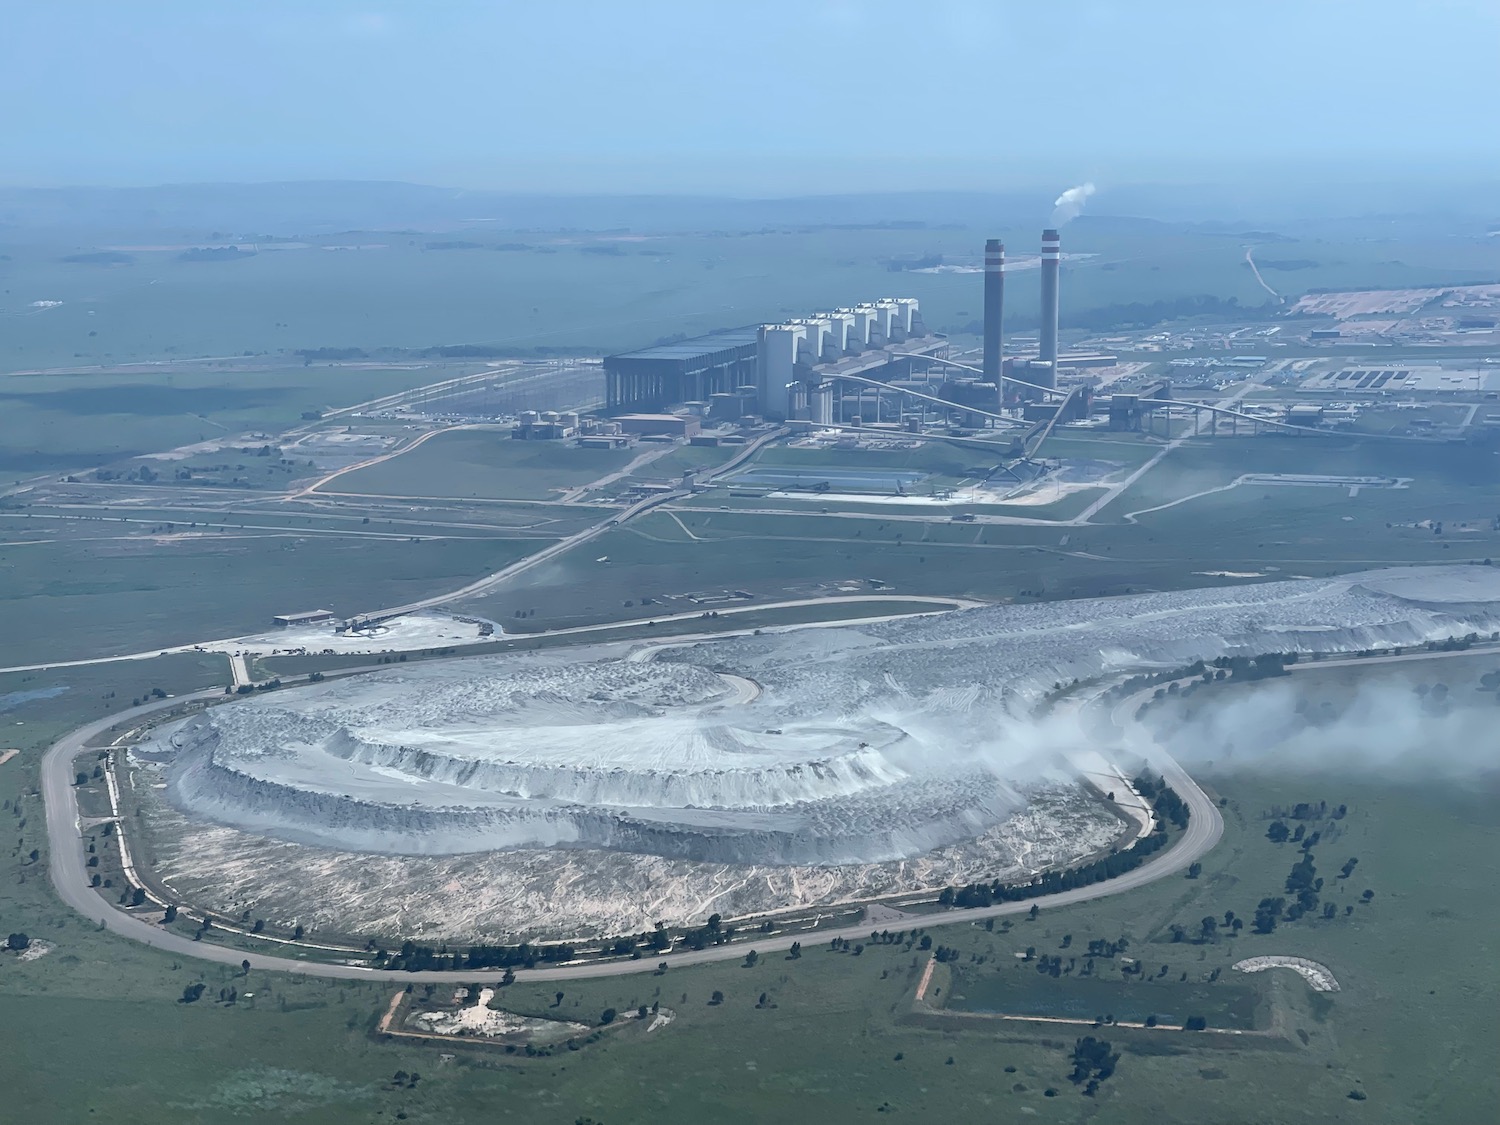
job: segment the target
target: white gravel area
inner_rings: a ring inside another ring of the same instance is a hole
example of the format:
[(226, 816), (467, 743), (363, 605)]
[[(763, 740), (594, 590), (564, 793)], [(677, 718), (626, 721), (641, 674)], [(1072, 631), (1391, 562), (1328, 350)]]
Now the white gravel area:
[(1324, 992), (1340, 991), (1340, 987), (1331, 970), (1319, 963), (1298, 957), (1272, 955), (1252, 958), (1240, 961), (1232, 965), (1235, 970), (1248, 973), (1258, 972), (1276, 968), (1289, 968), (1302, 976), (1315, 991)]

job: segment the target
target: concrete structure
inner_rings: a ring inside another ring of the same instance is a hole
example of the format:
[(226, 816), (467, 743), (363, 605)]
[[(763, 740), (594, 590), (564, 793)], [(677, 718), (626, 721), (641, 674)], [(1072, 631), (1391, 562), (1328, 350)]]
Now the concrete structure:
[(309, 611), (273, 616), (273, 624), (280, 627), (302, 626), (334, 621), (336, 616), (330, 610), (323, 610)]
[(1055, 386), (1055, 370), (1058, 358), (1058, 335), (1060, 268), (1060, 237), (1057, 229), (1043, 230), (1041, 256), (1041, 320), (1039, 354), (1038, 358), (1045, 363), (1050, 363), (1053, 381), (1042, 385)]
[(983, 354), (982, 367), (985, 381), (998, 386), (1001, 380), (1003, 340), (1003, 328), (1004, 246), (999, 239), (989, 239), (985, 247), (983, 311)]
[(661, 435), (680, 436), (689, 438), (698, 433), (700, 426), (699, 420), (694, 417), (674, 414), (628, 414), (619, 416), (616, 420), (619, 424), (623, 433), (641, 435)]
[(755, 326), (719, 331), (705, 336), (655, 346), (605, 358), (606, 408), (611, 413), (624, 410), (660, 410), (688, 400), (709, 400), (714, 394), (734, 392), (739, 386), (755, 381), (759, 330)]
[(885, 383), (908, 376), (914, 363), (945, 350), (947, 339), (929, 335), (922, 321), (916, 298), (887, 298), (875, 302), (760, 327), (756, 380), (757, 409), (767, 418), (804, 420), (823, 425), (834, 424), (847, 414), (843, 395), (852, 384), (841, 383), (839, 376), (857, 376)]
[(1291, 424), (1306, 426), (1318, 426), (1324, 421), (1324, 411), (1323, 406), (1308, 404), (1306, 405), (1293, 405), (1286, 411), (1286, 421)]
[(1116, 393), (1109, 399), (1109, 427), (1114, 430), (1139, 430), (1142, 416), (1157, 408), (1172, 397), (1172, 389), (1169, 380), (1157, 379), (1144, 385), (1135, 393)]

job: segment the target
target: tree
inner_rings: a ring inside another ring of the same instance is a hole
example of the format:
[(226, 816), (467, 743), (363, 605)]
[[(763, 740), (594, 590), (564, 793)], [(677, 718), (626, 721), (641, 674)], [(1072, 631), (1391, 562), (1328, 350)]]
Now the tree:
[(1197, 879), (1201, 874), (1203, 865), (1199, 862), (1193, 862), (1188, 869), (1186, 877), (1189, 879)]
[(1282, 820), (1274, 820), (1267, 829), (1266, 836), (1271, 842), (1279, 844), (1286, 842), (1290, 835), (1290, 829)]
[(1033, 904), (1028, 913), (1028, 918), (1035, 921), (1039, 914), (1039, 907), (1037, 904)]
[(758, 953), (752, 949), (745, 955), (744, 964), (746, 968), (752, 967), (758, 962)]
[(502, 986), (507, 986), (514, 983), (516, 978), (514, 971), (511, 967), (507, 966), (502, 975), (501, 982)]
[(241, 965), (242, 975), (248, 976), (251, 966), (249, 959), (243, 959)]
[(793, 942), (789, 951), (789, 959), (799, 959), (801, 956), (801, 951), (802, 947), (800, 942)]
[(6, 948), (13, 952), (19, 952), (28, 949), (31, 943), (28, 935), (23, 932), (13, 932), (8, 935), (6, 942)]
[(1217, 917), (1211, 916), (1206, 916), (1201, 921), (1201, 940), (1205, 942), (1210, 942), (1217, 936), (1218, 922)]
[(617, 1014), (615, 1008), (605, 1008), (601, 1014), (600, 1021), (601, 1025), (607, 1025), (613, 1022)]
[(76, 786), (81, 787), (87, 784), (88, 780), (88, 774), (85, 772), (77, 772), (75, 779)]
[(163, 924), (169, 924), (175, 921), (178, 915), (178, 907), (174, 904), (168, 904), (164, 911), (163, 920)]
[(721, 1005), (724, 1000), (724, 995), (721, 990), (713, 990), (709, 1004), (713, 1006)]
[(1207, 1022), (1205, 1018), (1201, 1016), (1191, 1016), (1186, 1019), (1183, 1026), (1185, 1030), (1194, 1031), (1200, 1031), (1205, 1030), (1207, 1026)]
[(200, 999), (205, 989), (204, 983), (194, 983), (184, 988), (181, 999), (182, 1003), (189, 1004), (194, 1003)]
[(1255, 911), (1254, 922), (1255, 933), (1268, 934), (1274, 932), (1278, 921), (1287, 901), (1281, 897), (1268, 898), (1261, 899)]

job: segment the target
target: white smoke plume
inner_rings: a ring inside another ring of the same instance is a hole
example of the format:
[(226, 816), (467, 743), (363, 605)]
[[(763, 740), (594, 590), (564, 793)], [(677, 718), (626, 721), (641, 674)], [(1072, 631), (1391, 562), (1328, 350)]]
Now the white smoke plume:
[(1076, 217), (1081, 213), (1088, 198), (1097, 190), (1091, 181), (1068, 189), (1055, 200), (1051, 220), (1051, 227), (1061, 227)]
[(1382, 678), (1362, 683), (1346, 698), (1327, 698), (1312, 685), (1299, 684), (1294, 678), (1266, 682), (1247, 693), (1217, 701), (1167, 738), (1167, 747), (1188, 768), (1207, 765), (1224, 769), (1270, 769), (1278, 772), (1348, 770), (1367, 777), (1459, 779), (1495, 774), (1500, 767), (1494, 734), (1497, 708), (1494, 693), (1473, 690), (1473, 672), (1449, 670), (1444, 673), (1455, 682), (1451, 695), (1446, 684), (1428, 686)]

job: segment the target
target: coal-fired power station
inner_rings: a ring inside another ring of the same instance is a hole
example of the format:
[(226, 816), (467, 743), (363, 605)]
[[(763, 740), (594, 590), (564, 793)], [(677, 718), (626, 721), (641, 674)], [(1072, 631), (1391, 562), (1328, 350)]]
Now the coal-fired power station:
[(1041, 318), (1039, 344), (1039, 359), (1043, 367), (1040, 376), (1046, 386), (1055, 386), (1058, 355), (1059, 288), (1060, 264), (1060, 239), (1058, 229), (1044, 229), (1042, 236), (1040, 293), (1041, 297)]

